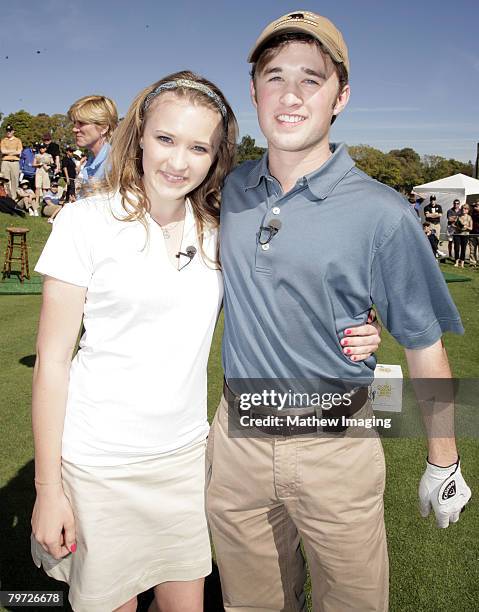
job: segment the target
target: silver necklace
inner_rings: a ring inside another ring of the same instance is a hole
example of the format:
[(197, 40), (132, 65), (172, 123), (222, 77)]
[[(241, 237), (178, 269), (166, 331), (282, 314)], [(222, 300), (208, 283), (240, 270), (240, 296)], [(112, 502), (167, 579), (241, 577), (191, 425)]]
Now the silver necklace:
[(182, 220), (163, 226), (160, 225), (163, 235), (165, 239), (170, 239), (172, 234), (171, 232), (181, 223), (185, 220), (183, 218)]

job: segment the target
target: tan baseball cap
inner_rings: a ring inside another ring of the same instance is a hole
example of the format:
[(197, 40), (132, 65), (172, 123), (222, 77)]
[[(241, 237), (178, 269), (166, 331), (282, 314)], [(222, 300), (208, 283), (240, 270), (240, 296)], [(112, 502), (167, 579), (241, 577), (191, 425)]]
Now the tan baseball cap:
[(257, 61), (260, 52), (265, 43), (270, 39), (280, 34), (292, 32), (297, 32), (309, 34), (319, 40), (337, 62), (343, 63), (349, 75), (349, 63), (348, 52), (346, 44), (341, 33), (331, 21), (326, 18), (315, 13), (304, 11), (296, 11), (287, 14), (270, 23), (263, 31), (257, 40), (248, 57), (248, 63), (253, 63)]

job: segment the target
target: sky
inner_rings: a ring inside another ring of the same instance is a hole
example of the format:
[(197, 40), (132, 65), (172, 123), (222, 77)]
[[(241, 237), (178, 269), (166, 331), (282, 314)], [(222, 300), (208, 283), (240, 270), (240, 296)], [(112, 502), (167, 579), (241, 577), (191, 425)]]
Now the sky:
[(333, 127), (332, 141), (371, 145), (384, 151), (411, 146), (419, 153), (474, 161), (479, 140), (479, 48), (477, 34), (479, 3), (475, 0), (458, 0), (440, 3), (435, 0), (333, 0), (292, 2), (283, 0), (73, 0), (27, 0), (8, 2), (3, 0), (0, 35), (0, 111), (5, 115), (23, 108), (30, 113), (64, 113), (75, 100), (87, 94), (104, 94), (114, 99), (122, 116), (138, 91), (169, 73), (188, 68), (200, 73), (216, 83), (225, 93), (238, 117), (241, 133), (252, 135), (261, 146), (265, 144), (249, 97), (248, 52), (263, 28), (272, 20), (291, 11), (312, 10), (330, 18), (342, 32), (348, 46), (351, 65), (351, 99), (346, 109)]

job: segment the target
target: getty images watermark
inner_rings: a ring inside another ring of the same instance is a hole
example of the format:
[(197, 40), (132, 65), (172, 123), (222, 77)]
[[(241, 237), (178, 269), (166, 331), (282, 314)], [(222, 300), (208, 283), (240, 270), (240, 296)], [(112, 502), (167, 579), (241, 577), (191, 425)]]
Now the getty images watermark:
[[(239, 421), (240, 427), (271, 428), (275, 429), (288, 428), (311, 428), (311, 434), (316, 427), (319, 431), (325, 428), (335, 429), (340, 428), (359, 427), (367, 429), (379, 427), (386, 429), (391, 427), (391, 418), (378, 417), (374, 415), (367, 417), (361, 415), (353, 416), (347, 416), (348, 409), (352, 407), (355, 396), (355, 392), (335, 393), (309, 393), (293, 392), (291, 389), (285, 392), (279, 392), (271, 389), (260, 392), (238, 394)], [(338, 408), (345, 409), (343, 414), (336, 415), (332, 413)], [(300, 410), (306, 407), (312, 414), (302, 414)], [(320, 416), (318, 410), (327, 412)]]
[(479, 379), (403, 379), (390, 376), (373, 381), (366, 380), (312, 379), (230, 379), (224, 389), (228, 407), (228, 436), (233, 437), (261, 437), (265, 435), (286, 436), (295, 435), (318, 436), (365, 436), (378, 435), (388, 438), (419, 438), (426, 434), (430, 437), (445, 438), (453, 436), (479, 439), (479, 412), (477, 398), (479, 394)]

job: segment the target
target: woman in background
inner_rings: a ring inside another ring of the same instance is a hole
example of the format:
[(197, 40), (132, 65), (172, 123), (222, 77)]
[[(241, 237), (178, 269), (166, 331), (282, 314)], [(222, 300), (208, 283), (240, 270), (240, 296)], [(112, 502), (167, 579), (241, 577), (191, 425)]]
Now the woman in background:
[(453, 237), (454, 243), (454, 247), (455, 267), (460, 267), (464, 268), (466, 248), (469, 239), (469, 235), (472, 230), (472, 218), (469, 213), (470, 212), (470, 208), (468, 204), (464, 204), (460, 214), (455, 222), (456, 232)]
[(106, 168), (105, 163), (110, 150), (109, 141), (118, 123), (118, 111), (114, 101), (104, 96), (96, 95), (89, 95), (78, 100), (68, 109), (68, 117), (72, 121), (76, 144), (79, 148), (86, 148), (90, 154), (86, 162), (81, 169), (77, 178), (77, 193), (81, 196), (86, 184), (92, 180), (97, 181), (104, 178)]

